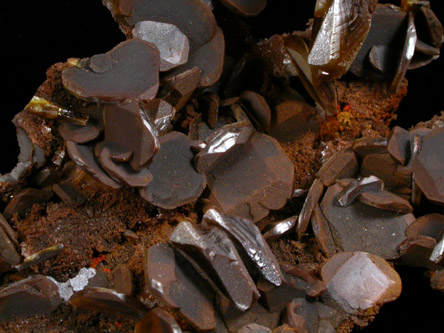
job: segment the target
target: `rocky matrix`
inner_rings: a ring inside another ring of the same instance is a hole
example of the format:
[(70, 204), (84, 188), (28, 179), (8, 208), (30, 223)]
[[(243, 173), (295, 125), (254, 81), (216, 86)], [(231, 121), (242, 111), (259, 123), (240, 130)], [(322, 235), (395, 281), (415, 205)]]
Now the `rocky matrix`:
[(103, 0), (104, 10), (108, 9), (124, 37), (109, 51), (54, 64), (28, 104), (13, 118), (20, 150), (16, 167), (0, 177), (0, 330), (18, 332), (45, 331), (210, 332), (350, 332), (370, 325), (384, 304), (396, 300), (405, 287), (398, 272), (410, 266), (425, 272), (432, 288), (444, 292), (444, 177), (444, 120), (442, 115), (407, 129), (391, 125), (401, 100), (407, 95), (407, 72), (427, 65), (439, 57), (444, 29), (428, 1), (404, 1), (394, 4), (381, 4), (376, 0), (307, 1), (313, 15), (295, 14), (293, 20), (307, 29), (288, 28), (287, 33), (257, 37), (262, 17), (279, 6), (263, 0)]

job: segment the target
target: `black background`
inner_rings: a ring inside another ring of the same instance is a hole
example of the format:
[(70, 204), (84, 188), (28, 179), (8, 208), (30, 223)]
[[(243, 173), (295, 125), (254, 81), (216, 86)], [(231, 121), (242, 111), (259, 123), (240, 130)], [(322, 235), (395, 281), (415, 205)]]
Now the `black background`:
[[(15, 137), (15, 128), (10, 121), (17, 112), (21, 111), (33, 95), (37, 88), (45, 79), (45, 70), (55, 62), (63, 62), (70, 57), (86, 57), (109, 50), (125, 38), (107, 10), (103, 7), (100, 0), (17, 0), (3, 2), (0, 14), (0, 29), (1, 33), (0, 48), (0, 77), (1, 81), (0, 98), (0, 136), (1, 142), (0, 173), (8, 172), (15, 165), (18, 148)], [(444, 332), (444, 294), (431, 290), (421, 269), (401, 268), (399, 270), (403, 281), (403, 292), (400, 298), (395, 302), (384, 306), (374, 322), (362, 332)], [(408, 96), (404, 99), (398, 112), (398, 124), (406, 128), (419, 121), (429, 119), (444, 109), (444, 56), (425, 68), (408, 72), (409, 86)], [(314, 1), (300, 0), (270, 0), (266, 10), (256, 21), (255, 34), (265, 38), (273, 33), (281, 33), (302, 28), (312, 11)], [(438, 7), (441, 0), (431, 0), (432, 8), (444, 23), (444, 10)], [(303, 21), (295, 21), (301, 12), (308, 15)]]

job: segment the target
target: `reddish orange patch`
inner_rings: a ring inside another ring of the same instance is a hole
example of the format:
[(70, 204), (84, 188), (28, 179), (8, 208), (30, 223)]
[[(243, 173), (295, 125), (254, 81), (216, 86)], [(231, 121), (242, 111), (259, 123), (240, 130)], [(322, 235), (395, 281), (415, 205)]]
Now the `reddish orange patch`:
[(106, 256), (102, 254), (97, 257), (93, 258), (91, 263), (90, 266), (90, 267), (95, 269), (99, 263), (103, 261), (104, 260)]

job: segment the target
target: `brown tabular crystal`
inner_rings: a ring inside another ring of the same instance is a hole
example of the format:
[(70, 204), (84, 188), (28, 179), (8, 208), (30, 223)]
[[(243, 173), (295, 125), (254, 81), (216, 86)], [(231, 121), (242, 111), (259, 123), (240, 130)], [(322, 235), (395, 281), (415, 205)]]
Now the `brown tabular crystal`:
[(14, 230), (6, 220), (2, 214), (0, 214), (0, 229), (2, 229), (12, 242), (14, 245), (18, 247), (19, 245), (18, 239), (17, 238), (17, 234)]
[(195, 90), (197, 88), (202, 76), (202, 71), (199, 67), (195, 66), (174, 75), (168, 76), (162, 80), (162, 84), (158, 96), (163, 99), (174, 107), (176, 111), (178, 111), (183, 108), (188, 101)]
[(252, 307), (259, 297), (259, 293), (243, 262), (234, 245), (225, 233), (219, 229), (196, 225), (189, 222), (181, 222), (175, 229), (170, 238), (171, 243), (186, 254), (187, 258), (204, 278), (208, 281), (218, 293), (231, 300), (240, 311), (245, 311)]
[(129, 162), (134, 171), (138, 171), (147, 165), (159, 149), (159, 145), (157, 137), (157, 132), (148, 116), (135, 100), (125, 104), (109, 105), (104, 106), (103, 114), (105, 129), (105, 142), (112, 143), (125, 148), (133, 152), (133, 156)]
[(319, 179), (315, 179), (311, 186), (306, 198), (303, 206), (299, 215), (298, 222), (296, 227), (297, 239), (301, 239), (303, 234), (305, 233), (311, 218), (313, 210), (315, 206), (318, 202), (322, 195), (324, 190), (324, 187), (322, 183)]
[(329, 223), (325, 217), (318, 204), (315, 205), (311, 218), (312, 229), (321, 250), (325, 255), (328, 258), (334, 255), (337, 250), (335, 242), (330, 228)]
[(86, 288), (73, 294), (69, 300), (69, 303), (77, 308), (89, 310), (93, 310), (101, 312), (114, 314), (123, 313), (131, 315), (137, 318), (143, 317), (147, 310), (143, 304), (130, 296), (122, 294), (110, 289), (98, 287), (94, 287), (90, 288)]
[(399, 196), (388, 191), (383, 190), (377, 193), (364, 192), (359, 195), (358, 199), (362, 202), (373, 207), (389, 211), (395, 212), (399, 214), (404, 214), (413, 212), (413, 208), (407, 200)]
[(262, 279), (258, 280), (257, 287), (261, 294), (261, 298), (260, 301), (269, 312), (281, 312), (287, 305), (290, 302), (295, 298), (304, 297), (306, 291), (308, 287), (308, 283), (302, 279), (298, 277), (294, 276), (290, 274), (284, 273), (285, 278), (282, 284), (278, 287)]
[[(405, 39), (406, 23), (408, 14), (395, 6), (389, 4), (381, 5), (376, 6), (375, 10), (372, 16), (371, 26), (367, 36), (355, 59), (350, 67), (349, 71), (360, 77), (367, 77), (373, 79), (388, 79), (393, 78), (396, 69), (400, 63), (401, 53), (403, 47), (403, 43)], [(368, 56), (373, 46), (386, 47), (388, 52), (384, 54), (384, 58), (381, 60), (383, 68), (391, 69), (388, 71), (375, 71), (368, 60)]]
[(45, 276), (40, 275), (36, 275), (7, 286), (0, 290), (0, 321), (9, 320), (13, 318), (22, 318), (37, 315), (43, 315), (48, 314), (55, 310), (62, 302), (62, 300), (59, 294), (57, 285), (50, 279)]
[(403, 165), (408, 161), (410, 157), (411, 149), (410, 143), (412, 139), (412, 135), (407, 131), (399, 126), (395, 126), (392, 130), (390, 136), (388, 140), (387, 148), (387, 152), (399, 163)]
[(441, 47), (442, 41), (443, 31), (443, 27), (436, 15), (431, 8), (426, 5), (422, 5), (419, 12), (424, 18), (426, 22), (427, 28), (429, 35), (431, 45), (432, 45), (439, 49)]
[(273, 119), (269, 133), (272, 136), (281, 142), (290, 141), (301, 136), (309, 131), (316, 131), (319, 126), (318, 121), (316, 118), (317, 110), (309, 104), (300, 100), (286, 100), (281, 102), (273, 107)]
[(121, 264), (120, 264), (112, 271), (113, 279), (113, 289), (119, 293), (127, 295), (131, 295), (133, 290), (133, 277), (131, 271), (128, 267), (127, 265)]
[(212, 92), (208, 91), (201, 94), (198, 99), (199, 103), (199, 110), (203, 115), (206, 122), (209, 128), (213, 129), (217, 126), (219, 107), (220, 100), (218, 95)]
[(437, 128), (433, 130), (423, 138), (421, 148), (416, 157), (415, 155), (412, 165), (414, 177), (416, 182), (428, 200), (437, 204), (444, 205), (444, 177), (442, 176), (444, 164), (444, 154), (441, 153), (444, 151), (444, 128)]
[(251, 262), (259, 272), (262, 277), (269, 282), (277, 286), (281, 285), (284, 279), (278, 262), (270, 248), (260, 232), (257, 226), (250, 220), (235, 216), (231, 216), (221, 213), (214, 209), (208, 209), (205, 213), (201, 221), (208, 226), (213, 225), (221, 229), (231, 236), (238, 248), (241, 248), (243, 253)]
[(166, 71), (186, 63), (188, 59), (189, 47), (188, 38), (174, 25), (166, 23), (151, 21), (142, 21), (137, 23), (132, 31), (133, 37), (139, 38), (147, 42), (154, 44), (159, 49), (160, 55), (160, 71)]
[(179, 74), (194, 67), (199, 67), (202, 73), (198, 86), (202, 88), (209, 87), (216, 83), (219, 79), (222, 73), (224, 61), (225, 43), (223, 32), (218, 26), (214, 37), (208, 42), (199, 48), (190, 52), (189, 59), (187, 63), (169, 73), (168, 76), (174, 76)]
[(363, 251), (375, 254), (387, 259), (394, 259), (399, 257), (398, 246), (406, 239), (405, 230), (415, 219), (412, 214), (407, 214), (399, 215), (395, 213), (375, 208), (364, 204), (360, 202), (356, 202), (347, 207), (342, 207), (337, 204), (337, 196), (341, 190), (340, 186), (336, 184), (329, 188), (325, 194), (320, 206), (325, 216), (329, 222), (333, 237), (337, 246), (344, 251)]
[(149, 100), (155, 97), (159, 84), (159, 51), (154, 45), (138, 39), (132, 39), (123, 42), (107, 53), (96, 55), (90, 58), (87, 63), (82, 65), (69, 67), (63, 71), (62, 76), (64, 87), (78, 97), (87, 101), (96, 102), (100, 101), (113, 103), (120, 102), (135, 98), (142, 100)]
[(201, 0), (186, 0), (179, 3), (174, 0), (117, 0), (119, 1), (106, 0), (109, 6), (117, 17), (121, 15), (124, 21), (124, 29), (132, 29), (137, 22), (146, 21), (154, 21), (172, 24), (177, 26), (189, 39), (191, 49), (197, 48), (207, 42), (214, 36), (216, 27), (216, 21), (210, 9)]
[(18, 265), (21, 261), (21, 257), (11, 240), (2, 228), (0, 226), (0, 272), (9, 271), (13, 266)]
[(190, 149), (191, 145), (191, 140), (184, 134), (177, 132), (170, 132), (159, 138), (160, 147), (159, 151), (154, 158), (148, 169), (153, 176), (153, 180), (145, 187), (140, 190), (141, 196), (150, 203), (156, 206), (167, 209), (172, 209), (191, 202), (197, 199), (203, 191), (206, 185), (206, 177), (195, 170), (192, 165), (192, 160), (194, 156)]
[(430, 258), (433, 250), (437, 243), (436, 239), (432, 237), (420, 235), (414, 238), (409, 238), (404, 241), (400, 246), (401, 259), (399, 263), (404, 266), (417, 267), (421, 267), (433, 270), (439, 269), (439, 266), (431, 261)]
[(338, 201), (339, 205), (345, 207), (351, 204), (355, 199), (357, 197), (362, 193), (368, 192), (373, 193), (377, 193), (381, 192), (384, 188), (384, 183), (378, 178), (374, 176), (370, 176), (368, 177), (364, 177), (358, 180), (353, 180), (342, 189), (338, 196)]
[(237, 332), (244, 326), (251, 323), (254, 323), (273, 329), (278, 326), (279, 318), (279, 312), (274, 312), (272, 313), (268, 311), (258, 303), (252, 306), (252, 308), (245, 312), (241, 311), (228, 301), (229, 300), (219, 298), (218, 303), (221, 315), (227, 327), (229, 332)]
[(312, 98), (329, 114), (337, 114), (337, 92), (334, 86), (334, 81), (328, 82), (320, 79), (319, 71), (308, 63), (309, 49), (305, 42), (301, 37), (295, 35), (285, 38), (285, 46), (287, 51), (290, 55), (291, 62), (296, 70), (299, 77), (305, 88)]
[(153, 332), (166, 333), (183, 333), (179, 325), (171, 314), (159, 308), (155, 308), (147, 313), (135, 326), (134, 333), (148, 333)]
[(84, 126), (80, 126), (73, 123), (67, 120), (63, 120), (59, 122), (58, 131), (65, 141), (73, 141), (80, 144), (86, 143), (94, 140), (98, 137), (103, 130), (103, 124), (100, 124), (96, 121), (91, 120)]
[(381, 154), (387, 151), (387, 138), (376, 138), (366, 137), (355, 140), (352, 146), (352, 149), (361, 160), (365, 158), (367, 155), (374, 154)]
[(75, 187), (71, 183), (65, 182), (61, 182), (53, 185), (52, 188), (53, 192), (68, 205), (73, 207), (82, 205), (88, 198), (83, 194)]
[(363, 315), (371, 310), (377, 309), (385, 303), (395, 300), (401, 294), (401, 280), (397, 272), (392, 268), (388, 262), (376, 255), (362, 252), (345, 252), (334, 255), (324, 266), (321, 271), (323, 281), (327, 284), (327, 291), (330, 297), (345, 311), (350, 314), (358, 314)]
[(371, 154), (366, 156), (363, 160), (360, 173), (362, 177), (375, 176), (381, 179), (384, 183), (386, 188), (390, 189), (397, 188), (411, 187), (411, 170), (400, 165), (387, 153), (381, 154)]
[(436, 213), (431, 214), (427, 214), (418, 218), (412, 223), (409, 226), (406, 231), (406, 236), (410, 239), (414, 239), (420, 236), (426, 236), (435, 238), (437, 241), (444, 231), (444, 216)]
[(353, 151), (340, 151), (332, 156), (321, 168), (318, 173), (318, 176), (324, 186), (329, 186), (333, 184), (337, 179), (346, 178), (351, 178), (356, 176), (358, 172), (358, 161)]
[(222, 4), (235, 13), (240, 15), (249, 17), (250, 16), (255, 16), (261, 13), (266, 6), (268, 0), (221, 0)]
[(214, 206), (219, 208), (226, 214), (235, 215), (257, 221), (268, 215), (269, 209), (281, 209), (292, 195), (293, 179), (293, 165), (277, 142), (269, 136), (256, 132), (244, 146), (230, 154), (226, 154), (207, 176), (210, 193), (209, 199)]
[(115, 181), (105, 173), (101, 167), (94, 154), (92, 147), (87, 145), (79, 145), (72, 141), (66, 141), (66, 147), (71, 158), (76, 164), (83, 168), (102, 183), (107, 186), (116, 189), (120, 188), (120, 184)]
[(207, 284), (183, 257), (166, 244), (159, 243), (148, 249), (145, 256), (145, 277), (148, 290), (156, 297), (187, 320), (194, 327), (202, 331), (211, 331), (215, 329), (215, 315), (213, 307), (213, 292)]
[(24, 217), (27, 212), (34, 204), (39, 203), (44, 203), (48, 201), (53, 195), (51, 191), (35, 189), (33, 188), (25, 188), (13, 196), (5, 208), (3, 212), (4, 218), (9, 219), (12, 215), (17, 213), (19, 216)]
[(121, 151), (118, 149), (112, 149), (115, 145), (106, 141), (96, 146), (96, 153), (103, 168), (113, 179), (117, 179), (121, 183), (127, 186), (134, 187), (143, 187), (147, 185), (153, 178), (151, 174), (147, 168), (143, 168), (136, 172), (129, 164), (130, 163), (114, 161), (113, 157), (113, 153)]
[(385, 74), (390, 70), (389, 65), (387, 62), (387, 58), (389, 58), (390, 54), (389, 56), (390, 49), (388, 46), (384, 45), (378, 45), (376, 46), (372, 46), (368, 55), (368, 61), (369, 61), (372, 68), (376, 71), (384, 75)]
[(254, 123), (257, 129), (263, 131), (268, 132), (271, 126), (272, 116), (270, 108), (268, 104), (263, 96), (255, 92), (251, 91), (243, 91), (240, 95), (241, 102), (246, 108), (247, 112)]

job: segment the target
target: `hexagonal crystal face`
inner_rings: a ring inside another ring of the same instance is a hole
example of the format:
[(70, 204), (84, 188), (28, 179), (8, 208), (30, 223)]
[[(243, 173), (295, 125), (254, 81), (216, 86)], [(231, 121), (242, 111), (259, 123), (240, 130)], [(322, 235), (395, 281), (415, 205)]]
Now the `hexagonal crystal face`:
[(327, 290), (331, 297), (348, 313), (357, 314), (363, 311), (377, 307), (395, 299), (400, 295), (401, 289), (401, 281), (399, 276), (385, 260), (377, 256), (363, 252), (354, 252), (352, 253), (342, 253), (334, 256), (323, 268), (323, 277), (326, 281), (327, 285)]
[(160, 52), (160, 71), (166, 71), (186, 63), (188, 59), (189, 45), (187, 36), (180, 31), (175, 25), (152, 21), (141, 21), (136, 24), (133, 30), (133, 36), (156, 45)]

